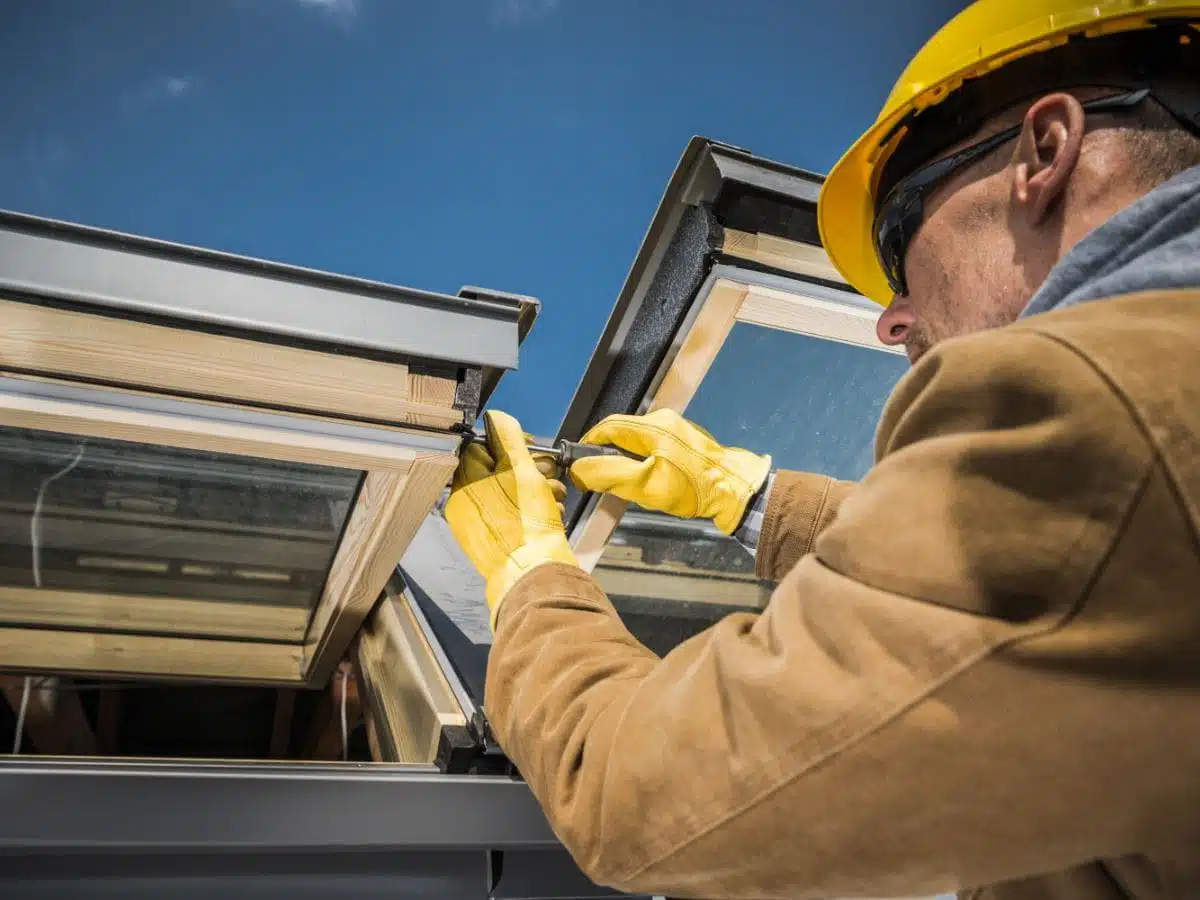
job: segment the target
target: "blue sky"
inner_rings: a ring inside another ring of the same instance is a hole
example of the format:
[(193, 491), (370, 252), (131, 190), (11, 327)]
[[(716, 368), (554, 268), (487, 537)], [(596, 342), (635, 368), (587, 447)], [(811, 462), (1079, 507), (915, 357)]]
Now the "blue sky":
[(698, 133), (749, 148), (757, 154), (823, 173), (874, 115), (908, 56), (966, 0), (789, 0), (11, 0), (0, 4), (0, 118), (0, 207), (449, 293), (468, 283), (535, 295), (543, 301), (543, 315), (523, 352), (520, 371), (507, 377), (493, 402), (539, 433), (553, 433), (578, 382), (671, 172), (689, 138)]

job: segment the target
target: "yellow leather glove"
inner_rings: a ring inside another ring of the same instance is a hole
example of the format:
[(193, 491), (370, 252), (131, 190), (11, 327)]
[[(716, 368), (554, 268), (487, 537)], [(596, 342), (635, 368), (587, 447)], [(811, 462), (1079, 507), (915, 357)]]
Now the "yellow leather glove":
[(743, 519), (747, 505), (770, 473), (771, 459), (742, 449), (722, 447), (710, 434), (669, 409), (642, 416), (617, 415), (606, 418), (582, 437), (582, 444), (611, 445), (645, 458), (644, 462), (620, 457), (585, 457), (571, 465), (571, 480), (582, 490), (610, 493), (646, 508), (682, 518), (709, 518), (725, 534), (733, 534)]
[(498, 412), (485, 413), (487, 447), (473, 442), (464, 450), (443, 515), (461, 547), (486, 581), (486, 596), (493, 631), (506, 594), (523, 575), (539, 565), (552, 562), (579, 565), (568, 543), (561, 515), (565, 486), (546, 477), (553, 469), (549, 459), (535, 461), (527, 448), (527, 437), (514, 417)]

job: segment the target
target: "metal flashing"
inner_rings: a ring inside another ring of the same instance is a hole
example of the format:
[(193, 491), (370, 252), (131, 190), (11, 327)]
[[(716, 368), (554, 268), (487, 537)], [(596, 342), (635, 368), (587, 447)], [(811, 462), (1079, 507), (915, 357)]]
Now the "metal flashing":
[(251, 898), (260, 900), (376, 900), (419, 896), (423, 900), (485, 900), (490, 882), (489, 854), (483, 851), (404, 851), (369, 852), (334, 849), (326, 853), (225, 852), (221, 851), (190, 852), (56, 853), (34, 852), (0, 857), (0, 894), (8, 900), (197, 900)]
[(556, 900), (626, 896), (590, 882), (555, 837), (528, 786), (517, 778), (489, 775), (446, 775), (431, 767), (378, 764), (149, 762), (17, 758), (0, 761), (0, 795), (9, 799), (0, 828), (0, 892), (6, 897), (209, 897), (214, 895), (315, 898), (334, 893), (349, 900), (398, 896)]
[(816, 205), (824, 178), (819, 175), (774, 161), (755, 156), (749, 152), (721, 146), (712, 147), (711, 158), (723, 180), (740, 182), (763, 191)]
[(522, 302), (507, 295), (486, 292), (455, 297), (188, 246), (7, 211), (0, 211), (0, 294), (153, 317), (280, 339), (294, 339), (342, 348), (501, 369), (516, 369)]
[(520, 779), (498, 776), (445, 775), (432, 766), (170, 762), (136, 762), (18, 758), (0, 762), (0, 795), (6, 798), (5, 816), (0, 817), (0, 854), (189, 851), (320, 853), (355, 851), (561, 849), (529, 788)]
[[(468, 285), (460, 288), (456, 296), (474, 300), (495, 299), (517, 303), (520, 307), (517, 340), (519, 345), (523, 345), (541, 312), (541, 300), (531, 296), (496, 291), (475, 286)], [(502, 377), (504, 370), (487, 366), (483, 371), (475, 406), (476, 413), (482, 412)]]

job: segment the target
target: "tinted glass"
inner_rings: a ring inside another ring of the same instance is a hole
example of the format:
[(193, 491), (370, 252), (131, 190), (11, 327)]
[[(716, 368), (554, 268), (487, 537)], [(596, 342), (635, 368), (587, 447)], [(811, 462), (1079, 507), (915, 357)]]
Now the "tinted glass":
[[(230, 615), (252, 636), (297, 638), (321, 591), (362, 474), (356, 471), (43, 432), (0, 428), (0, 618), (11, 623), (36, 623), (133, 631), (150, 630), (238, 634)], [(267, 611), (248, 619), (245, 604)], [(208, 616), (194, 601), (212, 602)]]

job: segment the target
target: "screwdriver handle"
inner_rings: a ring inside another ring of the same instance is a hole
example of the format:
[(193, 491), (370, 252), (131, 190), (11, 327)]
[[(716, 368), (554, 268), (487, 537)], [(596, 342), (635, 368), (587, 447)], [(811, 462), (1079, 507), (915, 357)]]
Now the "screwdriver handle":
[(645, 458), (625, 451), (615, 447), (591, 445), (562, 440), (556, 445), (559, 452), (559, 466), (561, 471), (566, 472), (577, 461), (583, 458), (600, 456), (609, 457), (623, 457), (639, 461)]

